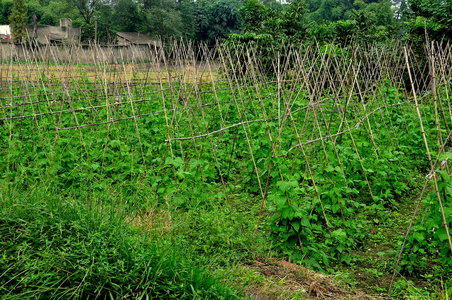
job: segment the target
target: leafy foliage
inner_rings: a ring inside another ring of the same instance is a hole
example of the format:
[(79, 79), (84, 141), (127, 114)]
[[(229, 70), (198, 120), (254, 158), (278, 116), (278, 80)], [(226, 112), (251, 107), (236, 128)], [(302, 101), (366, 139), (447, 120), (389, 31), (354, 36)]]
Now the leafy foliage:
[(194, 30), (196, 39), (206, 41), (209, 45), (213, 45), (218, 40), (226, 38), (231, 34), (238, 33), (241, 31), (241, 22), (239, 12), (243, 4), (242, 1), (236, 0), (232, 1), (224, 0), (219, 0), (214, 2), (202, 1), (197, 1), (196, 13), (197, 18)]
[[(260, 58), (260, 72), (270, 77), (275, 76), (275, 60), (284, 55), (284, 47), (289, 44), (300, 42), (306, 35), (306, 30), (304, 22), (304, 15), (306, 11), (306, 4), (304, 0), (294, 0), (281, 12), (272, 9), (267, 7), (255, 0), (247, 0), (240, 12), (241, 18), (243, 21), (243, 34), (231, 34), (226, 42), (227, 46), (232, 52), (251, 45), (255, 50), (255, 54)], [(235, 62), (234, 72), (245, 72), (243, 68), (246, 64)], [(232, 55), (233, 60), (240, 59), (241, 54), (236, 55)]]
[[(446, 170), (437, 171), (437, 183), (440, 190), (440, 194), (441, 204), (440, 204), (437, 193), (433, 192), (424, 200), (424, 204), (429, 211), (422, 218), (418, 218), (416, 224), (412, 228), (412, 234), (408, 235), (407, 244), (405, 247), (405, 255), (400, 267), (400, 271), (404, 270), (410, 273), (419, 273), (425, 270), (429, 267), (426, 260), (426, 256), (434, 257), (436, 261), (440, 262), (449, 269), (452, 267), (451, 248), (449, 242), (450, 235), (448, 236), (445, 225), (450, 229), (452, 225), (452, 205), (451, 201), (452, 193), (452, 181), (450, 176)], [(452, 158), (449, 152), (444, 158)]]
[(26, 29), (27, 11), (26, 0), (13, 0), (13, 6), (11, 14), (9, 18), (11, 29), (12, 38), (14, 43), (19, 43), (23, 42), (26, 35)]
[[(373, 60), (381, 57), (366, 49), (361, 52), (328, 44), (309, 49), (312, 58), (322, 58), (305, 66), (293, 57), (306, 54), (289, 48), (288, 53), (269, 48), (272, 42), (277, 43), (266, 31), (294, 20), (271, 23), (268, 19), (254, 25), (249, 30), (263, 30), (258, 34), (254, 32), (237, 35), (237, 39), (258, 38), (270, 44), (256, 42), (255, 48), (238, 43), (228, 54), (239, 59), (231, 61), (230, 72), (214, 83), (200, 83), (186, 80), (178, 71), (166, 70), (172, 79), (161, 79), (158, 85), (142, 84), (112, 87), (102, 79), (81, 73), (63, 83), (59, 77), (42, 72), (39, 85), (25, 87), (17, 85), (8, 86), (12, 103), (4, 107), (4, 122), (0, 128), (0, 185), (31, 191), (40, 187), (65, 199), (95, 207), (119, 207), (125, 211), (147, 214), (151, 203), (163, 210), (172, 209), (174, 214), (186, 216), (173, 229), (187, 237), (164, 242), (198, 253), (200, 260), (213, 254), (217, 265), (226, 266), (230, 257), (240, 261), (250, 258), (249, 247), (257, 247), (255, 238), (287, 259), (329, 272), (335, 264), (353, 265), (357, 259), (353, 252), (360, 249), (369, 232), (378, 219), (363, 219), (362, 214), (376, 216), (397, 208), (415, 184), (415, 178), (429, 169), (422, 133), (409, 92), (387, 70), (393, 66), (373, 64)], [(75, 232), (62, 247), (76, 242), (96, 255), (88, 257), (81, 271), (71, 269), (78, 282), (91, 267), (90, 261), (104, 248), (153, 248), (151, 255), (144, 250), (136, 254), (154, 262), (152, 254), (161, 251), (118, 234), (120, 241), (128, 241), (124, 247), (117, 243), (98, 219), (86, 219), (97, 231), (78, 219), (66, 221), (70, 216), (43, 209), (34, 222), (9, 219), (4, 209), (5, 228), (16, 228), (11, 232), (4, 228), (5, 236), (12, 237), (4, 242), (25, 244), (27, 239), (43, 241), (35, 228), (43, 227), (44, 240), (49, 240), (47, 233), (62, 239), (50, 221), (40, 221), (55, 215), (62, 224)], [(425, 253), (436, 254), (447, 245), (440, 230), (438, 210), (432, 196), (425, 205), (432, 207), (427, 228), (417, 227), (410, 245), (415, 245), (402, 266), (408, 271), (412, 257), (421, 263), (427, 260)], [(426, 127), (424, 131), (431, 146), (436, 144), (442, 131), (438, 130), (434, 103), (426, 92), (420, 105)], [(169, 277), (177, 277), (177, 286), (165, 276), (160, 284), (179, 295), (189, 292), (184, 288), (192, 279), (169, 273)], [(288, 96), (293, 127), (284, 125), (279, 95)], [(326, 74), (319, 89), (313, 91), (309, 79), (300, 76), (305, 67), (311, 75)], [(271, 81), (256, 70), (269, 76), (276, 70), (275, 57), (287, 68), (279, 74), (283, 80)], [(140, 71), (150, 78), (154, 75), (147, 62), (133, 66), (144, 69), (133, 73), (130, 82), (138, 81)], [(336, 22), (357, 26), (366, 26), (368, 14), (357, 13), (356, 20)], [(122, 295), (121, 284), (114, 280), (104, 282), (107, 289)], [(24, 240), (13, 234), (28, 223), (33, 225)], [(143, 279), (128, 269), (121, 269), (121, 276), (138, 281)], [(444, 182), (440, 184), (444, 199), (448, 199), (448, 175), (442, 173)], [(104, 275), (93, 266), (87, 279), (95, 282)], [(85, 238), (78, 238), (85, 233), (99, 236), (92, 249)], [(268, 8), (251, 3), (251, 16), (260, 11), (274, 13)], [(122, 249), (120, 254), (107, 251), (104, 256), (122, 259), (127, 253)], [(97, 286), (92, 291), (90, 283), (82, 288), (92, 295), (102, 288)], [(99, 66), (119, 76), (115, 66)], [(203, 132), (219, 133), (214, 146), (210, 135)], [(145, 263), (141, 259), (130, 258), (130, 265)], [(82, 210), (79, 215), (94, 214), (96, 210)], [(49, 246), (48, 251), (58, 257), (61, 253)], [(178, 125), (168, 123), (169, 111)], [(183, 139), (168, 141), (170, 133)], [(197, 113), (201, 114), (202, 122), (193, 121)], [(128, 236), (130, 228), (117, 228)], [(290, 16), (289, 6), (280, 16)], [(260, 205), (263, 213), (257, 217), (256, 208)], [(6, 265), (17, 266), (5, 256)], [(213, 210), (220, 206), (225, 209), (221, 214)], [(274, 44), (276, 49), (284, 49), (282, 44)], [(156, 257), (156, 264), (167, 265)], [(120, 91), (112, 97), (113, 87)], [(152, 278), (153, 273), (139, 269)], [(449, 267), (448, 257), (441, 257)], [(300, 145), (303, 137), (310, 141)], [(136, 111), (144, 114), (135, 119)], [(236, 210), (245, 213), (238, 218)], [(365, 92), (353, 93), (352, 88)], [(74, 216), (77, 210), (67, 210)], [(246, 237), (236, 237), (246, 231)], [(168, 261), (168, 267), (178, 269)]]
[(408, 3), (413, 17), (408, 24), (409, 34), (409, 38), (413, 40), (425, 40), (425, 31), (427, 30), (430, 39), (437, 40), (452, 40), (452, 2), (449, 0), (442, 1), (420, 0), (410, 0)]

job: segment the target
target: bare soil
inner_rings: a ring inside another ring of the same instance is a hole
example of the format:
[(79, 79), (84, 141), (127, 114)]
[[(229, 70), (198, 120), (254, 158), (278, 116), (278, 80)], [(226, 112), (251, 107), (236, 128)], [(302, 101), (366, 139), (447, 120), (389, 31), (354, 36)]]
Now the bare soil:
[(252, 270), (254, 273), (259, 274), (265, 278), (265, 284), (248, 285), (244, 294), (254, 300), (268, 300), (291, 299), (384, 299), (384, 297), (373, 297), (360, 290), (352, 289), (339, 281), (333, 276), (326, 276), (307, 269), (301, 266), (283, 260), (261, 259), (249, 264), (241, 267)]

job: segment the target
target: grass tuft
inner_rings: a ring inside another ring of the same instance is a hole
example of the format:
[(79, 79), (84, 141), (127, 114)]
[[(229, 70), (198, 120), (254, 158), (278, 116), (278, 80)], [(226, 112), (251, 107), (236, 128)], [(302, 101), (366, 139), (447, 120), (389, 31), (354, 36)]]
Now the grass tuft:
[(81, 298), (110, 299), (128, 298), (137, 299), (233, 299), (238, 297), (233, 291), (211, 276), (193, 262), (181, 249), (165, 246), (144, 233), (138, 233), (125, 222), (118, 210), (93, 208), (68, 198), (64, 199), (49, 195), (29, 193), (7, 199), (0, 204), (0, 294), (5, 296), (1, 299), (25, 299), (29, 298), (46, 299), (77, 299)]

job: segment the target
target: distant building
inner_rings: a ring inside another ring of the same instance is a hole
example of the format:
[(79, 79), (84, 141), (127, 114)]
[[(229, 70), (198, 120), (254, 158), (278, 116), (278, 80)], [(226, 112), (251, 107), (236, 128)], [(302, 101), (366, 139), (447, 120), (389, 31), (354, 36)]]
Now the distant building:
[(9, 25), (0, 25), (0, 42), (9, 42), (11, 37), (11, 30)]
[(72, 27), (72, 20), (68, 18), (61, 18), (60, 21), (60, 26), (38, 25), (37, 24), (36, 28), (32, 25), (27, 26), (27, 32), (29, 37), (35, 37), (39, 43), (44, 44), (49, 44), (72, 43), (80, 41), (81, 29)]
[[(28, 37), (35, 37), (37, 41), (41, 44), (50, 44), (69, 43), (78, 42), (80, 39), (81, 29), (72, 27), (72, 20), (67, 18), (61, 18), (60, 21), (60, 26), (38, 25), (36, 27), (33, 25), (27, 25), (26, 30)], [(10, 25), (0, 25), (0, 42), (7, 43), (11, 42), (11, 30)]]
[(136, 45), (156, 45), (157, 47), (161, 47), (161, 42), (152, 38), (145, 34), (133, 32), (117, 32), (117, 43), (119, 46)]
[[(26, 29), (28, 37), (34, 37), (39, 43), (44, 45), (49, 44), (58, 44), (80, 42), (81, 29), (72, 27), (72, 20), (67, 18), (62, 18), (60, 21), (60, 26), (38, 25), (28, 25)], [(142, 46), (155, 46), (158, 48), (162, 48), (162, 41), (154, 39), (147, 35), (142, 33), (130, 32), (117, 32), (117, 46), (127, 46), (131, 45)], [(11, 42), (11, 31), (9, 25), (0, 25), (0, 42), (7, 43)]]
[(291, 0), (275, 0), (281, 3), (282, 4), (290, 4), (291, 2)]

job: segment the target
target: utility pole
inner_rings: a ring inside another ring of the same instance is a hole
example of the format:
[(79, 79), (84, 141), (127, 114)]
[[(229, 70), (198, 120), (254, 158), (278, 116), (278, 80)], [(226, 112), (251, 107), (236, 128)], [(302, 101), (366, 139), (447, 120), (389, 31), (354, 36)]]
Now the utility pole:
[(34, 13), (33, 18), (33, 38), (37, 39), (37, 17)]
[(95, 44), (97, 44), (97, 26), (98, 16), (94, 16), (95, 22)]

